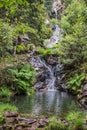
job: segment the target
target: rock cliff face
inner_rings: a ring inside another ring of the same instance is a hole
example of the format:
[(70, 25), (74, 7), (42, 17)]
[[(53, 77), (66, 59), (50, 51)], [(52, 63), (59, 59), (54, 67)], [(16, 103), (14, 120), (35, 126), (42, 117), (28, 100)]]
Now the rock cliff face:
[(58, 58), (55, 56), (50, 55), (52, 56), (50, 56), (42, 57), (38, 55), (34, 54), (32, 56), (28, 56), (28, 61), (33, 65), (37, 72), (36, 78), (36, 82), (34, 86), (35, 90), (37, 91), (41, 91), (46, 90), (53, 91), (57, 89), (63, 91), (65, 91), (65, 86), (63, 80), (62, 80), (64, 75), (63, 70), (63, 65), (59, 64), (58, 62)]
[(78, 100), (82, 106), (86, 109), (87, 109), (87, 82), (83, 87), (82, 92), (81, 92), (79, 97)]

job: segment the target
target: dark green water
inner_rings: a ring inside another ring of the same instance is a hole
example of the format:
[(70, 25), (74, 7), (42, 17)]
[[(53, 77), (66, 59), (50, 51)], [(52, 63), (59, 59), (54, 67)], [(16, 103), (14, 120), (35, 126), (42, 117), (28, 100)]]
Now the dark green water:
[(27, 96), (18, 96), (13, 99), (12, 100), (13, 103), (17, 106), (18, 110), (20, 113), (29, 114), (36, 116), (45, 115), (49, 116), (58, 115), (64, 115), (68, 112), (73, 111), (73, 110), (78, 111), (79, 109), (78, 103), (76, 102), (75, 98), (68, 94), (64, 92), (54, 91), (48, 91), (44, 93), (40, 92), (35, 93), (35, 95), (31, 97)]

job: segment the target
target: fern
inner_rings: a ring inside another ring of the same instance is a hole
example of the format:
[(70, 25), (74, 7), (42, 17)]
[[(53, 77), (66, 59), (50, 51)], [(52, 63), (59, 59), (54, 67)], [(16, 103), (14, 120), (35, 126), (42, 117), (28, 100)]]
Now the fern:
[(7, 69), (7, 75), (9, 80), (7, 81), (10, 86), (12, 86), (11, 89), (16, 91), (16, 93), (21, 94), (21, 93), (25, 93), (29, 95), (30, 91), (30, 87), (34, 82), (35, 76), (35, 72), (34, 68), (30, 65), (24, 64), (26, 65), (20, 65), (20, 67), (18, 66), (14, 68), (15, 67)]
[(79, 75), (77, 74), (76, 74), (71, 78), (68, 80), (67, 84), (67, 88), (70, 88), (74, 91), (78, 91), (81, 87), (82, 83), (84, 80), (86, 75), (84, 73)]

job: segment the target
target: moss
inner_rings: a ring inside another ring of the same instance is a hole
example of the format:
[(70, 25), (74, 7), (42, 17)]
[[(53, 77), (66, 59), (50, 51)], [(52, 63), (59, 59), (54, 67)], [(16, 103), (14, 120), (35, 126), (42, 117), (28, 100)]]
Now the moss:
[(0, 124), (3, 124), (4, 122), (4, 117), (3, 113), (6, 111), (17, 111), (17, 108), (15, 106), (8, 103), (4, 104), (6, 103), (0, 103)]
[(69, 128), (67, 129), (72, 130), (70, 129), (75, 130), (75, 128), (76, 128), (80, 130), (84, 130), (83, 123), (83, 122), (85, 115), (83, 113), (79, 112), (78, 112), (72, 111), (74, 112), (70, 112), (67, 116), (66, 119), (69, 123)]
[(0, 103), (0, 113), (4, 113), (2, 112), (10, 110), (11, 111), (12, 110), (13, 111), (17, 111), (17, 109), (14, 105), (7, 103)]
[(4, 123), (4, 119), (5, 119), (3, 115), (3, 114), (0, 113), (0, 124), (3, 124)]

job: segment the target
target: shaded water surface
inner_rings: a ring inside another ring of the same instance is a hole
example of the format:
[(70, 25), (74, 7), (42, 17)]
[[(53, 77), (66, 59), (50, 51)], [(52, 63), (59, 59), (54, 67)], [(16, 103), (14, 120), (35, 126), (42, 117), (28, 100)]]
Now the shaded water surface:
[(74, 97), (71, 96), (64, 92), (54, 91), (48, 91), (44, 93), (42, 92), (36, 92), (34, 96), (31, 97), (27, 96), (18, 96), (13, 99), (12, 98), (12, 102), (14, 102), (14, 104), (18, 107), (18, 111), (21, 113), (30, 114), (37, 116), (44, 115), (50, 116), (57, 115), (64, 115), (68, 112), (74, 110), (78, 111), (79, 109), (79, 107)]

